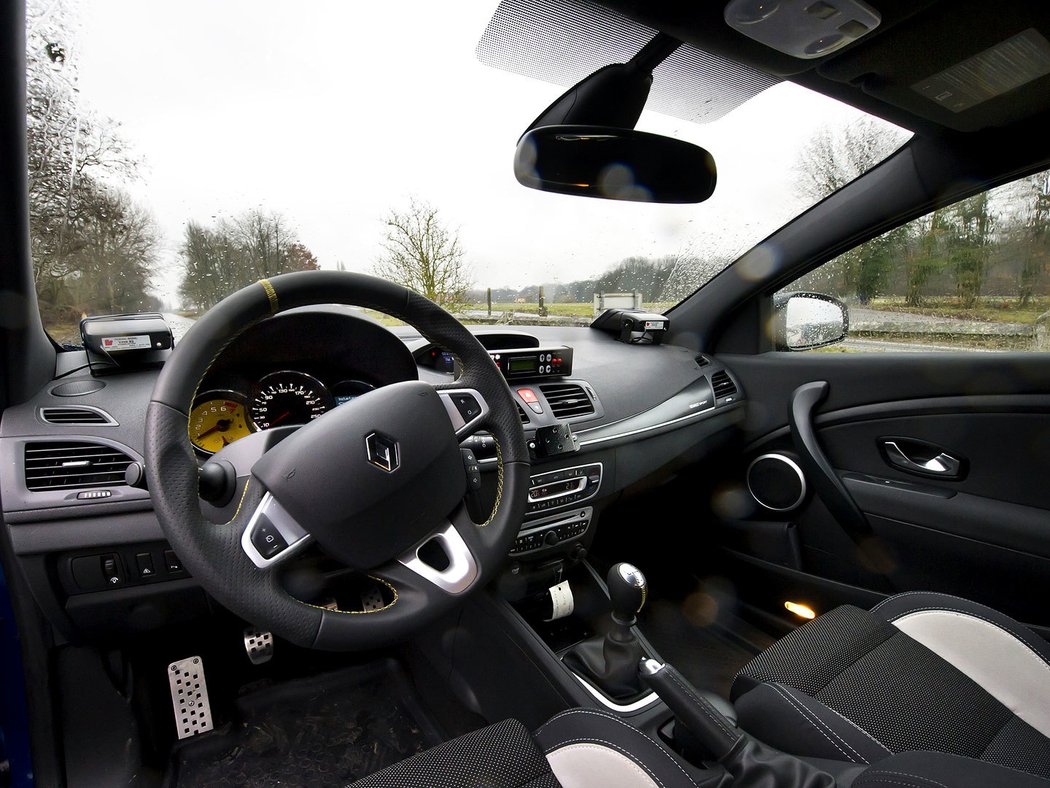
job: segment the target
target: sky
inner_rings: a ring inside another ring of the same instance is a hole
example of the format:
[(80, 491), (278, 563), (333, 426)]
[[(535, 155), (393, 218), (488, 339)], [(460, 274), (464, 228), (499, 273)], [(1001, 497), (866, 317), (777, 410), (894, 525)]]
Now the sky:
[(367, 272), (381, 252), (384, 215), (415, 197), (433, 204), (450, 227), (457, 228), (477, 287), (515, 286), (593, 277), (630, 255), (661, 256), (687, 249), (716, 255), (743, 251), (804, 208), (794, 192), (792, 168), (800, 148), (825, 124), (846, 124), (860, 113), (790, 84), (777, 85), (712, 124), (698, 125), (646, 111), (637, 128), (695, 142), (713, 153), (720, 176), (714, 197), (699, 206), (663, 206), (570, 197), (529, 190), (516, 183), (512, 171), (513, 149), (522, 131), (564, 88), (484, 66), (475, 57), (475, 47), (496, 5), (495, 0), (379, 3), (247, 0), (79, 0), (79, 39), (72, 44), (83, 104), (116, 121), (142, 163), (140, 179), (126, 188), (152, 210), (163, 232), (167, 273), (159, 279), (161, 295), (174, 301), (178, 278), (178, 249), (187, 221), (207, 222), (257, 207), (284, 215), (324, 266)]

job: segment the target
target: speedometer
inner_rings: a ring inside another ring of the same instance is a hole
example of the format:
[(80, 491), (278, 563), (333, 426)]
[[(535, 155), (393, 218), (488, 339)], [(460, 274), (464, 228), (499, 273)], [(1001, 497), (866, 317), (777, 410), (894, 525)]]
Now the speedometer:
[(334, 399), (325, 386), (314, 377), (297, 371), (279, 371), (263, 377), (258, 383), (250, 403), (250, 416), (257, 429), (264, 430), (279, 426), (303, 424), (322, 415), (335, 405)]

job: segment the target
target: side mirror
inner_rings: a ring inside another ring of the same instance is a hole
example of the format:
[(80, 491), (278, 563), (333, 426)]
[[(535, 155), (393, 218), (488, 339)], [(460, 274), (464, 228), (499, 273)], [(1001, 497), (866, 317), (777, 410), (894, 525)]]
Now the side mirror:
[(813, 349), (837, 343), (847, 336), (849, 325), (848, 307), (842, 301), (827, 295), (810, 292), (777, 293), (774, 297), (774, 340), (776, 349), (796, 351)]
[(601, 126), (556, 125), (536, 128), (526, 132), (519, 141), (514, 158), (514, 172), (519, 183), (530, 188), (572, 195), (643, 202), (672, 203), (699, 203), (710, 197), (716, 185), (716, 171), (713, 158), (705, 149), (684, 141), (634, 130)]

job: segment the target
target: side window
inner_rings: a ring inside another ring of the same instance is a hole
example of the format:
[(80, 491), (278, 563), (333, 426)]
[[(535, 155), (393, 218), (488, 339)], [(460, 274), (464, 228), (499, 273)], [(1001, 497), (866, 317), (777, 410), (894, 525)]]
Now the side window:
[(848, 310), (849, 330), (845, 341), (816, 350), (830, 352), (1050, 350), (1050, 170), (1003, 185), (933, 212), (860, 245), (798, 279), (774, 297), (791, 349), (808, 349), (814, 345), (794, 338), (814, 335), (815, 311), (790, 297), (793, 292), (815, 293), (841, 300)]

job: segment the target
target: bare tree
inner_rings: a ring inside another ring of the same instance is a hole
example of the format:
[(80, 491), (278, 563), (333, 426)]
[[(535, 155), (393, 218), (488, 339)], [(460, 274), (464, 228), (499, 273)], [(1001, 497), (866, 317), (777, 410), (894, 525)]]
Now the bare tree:
[(184, 268), (180, 294), (185, 305), (206, 309), (236, 290), (260, 279), (288, 272), (319, 269), (316, 256), (299, 241), (295, 232), (284, 217), (276, 213), (265, 213), (255, 208), (232, 219), (219, 220), (213, 227), (205, 227), (192, 221), (187, 224), (180, 252)]
[[(849, 125), (833, 129), (825, 126), (800, 153), (795, 166), (798, 193), (812, 204), (821, 200), (844, 186), (883, 160), (906, 140), (906, 134), (874, 119), (862, 118)], [(883, 289), (887, 274), (901, 254), (907, 234), (895, 231), (884, 235), (878, 243), (865, 244), (844, 254), (829, 264), (826, 276), (842, 280), (842, 290), (855, 295), (865, 305)]]
[(425, 202), (412, 199), (406, 211), (392, 210), (384, 220), (388, 231), (383, 244), (384, 254), (373, 266), (373, 272), (378, 276), (403, 285), (446, 307), (457, 307), (464, 303), (465, 293), (472, 283), (457, 231), (448, 229), (439, 217), (437, 209)]
[(886, 158), (907, 140), (906, 133), (871, 118), (861, 118), (850, 124), (836, 129), (825, 125), (802, 150), (795, 165), (798, 192), (814, 203), (838, 190)]
[[(65, 0), (46, 2), (29, 1), (26, 11), (27, 58), (26, 63), (27, 101), (26, 105), (29, 215), (35, 280), (45, 319), (61, 322), (73, 319), (86, 309), (112, 308), (81, 301), (84, 293), (104, 294), (108, 285), (91, 279), (107, 264), (89, 255), (103, 237), (115, 238), (127, 231), (130, 215), (139, 211), (110, 185), (135, 175), (137, 163), (117, 131), (117, 124), (85, 107), (79, 95), (76, 50), (72, 36), (76, 19)], [(135, 264), (122, 277), (134, 293), (144, 292), (149, 283), (145, 267)], [(136, 219), (131, 223), (142, 229), (141, 239), (152, 235), (154, 230)], [(124, 296), (105, 297), (105, 303), (127, 302)]]

